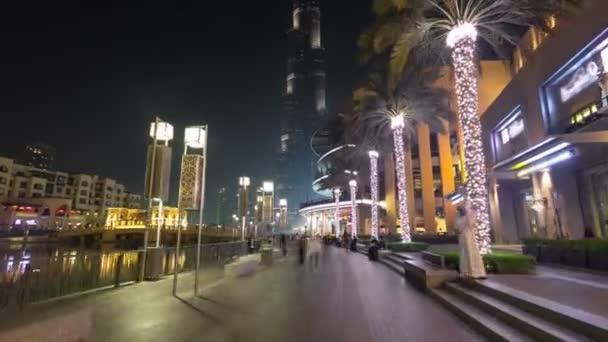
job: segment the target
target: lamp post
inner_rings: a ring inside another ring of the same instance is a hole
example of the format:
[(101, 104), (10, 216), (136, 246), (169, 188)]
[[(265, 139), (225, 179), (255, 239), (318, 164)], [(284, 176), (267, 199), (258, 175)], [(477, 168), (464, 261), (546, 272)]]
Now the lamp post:
[(163, 202), (161, 198), (153, 198), (153, 202), (157, 202), (159, 203), (157, 215), (157, 225), (156, 244), (156, 248), (159, 248), (160, 246), (161, 227), (163, 222), (164, 217), (163, 206)]
[(379, 226), (378, 217), (378, 165), (379, 153), (376, 151), (369, 151), (370, 163), (370, 176), (371, 198), (372, 201), (371, 206), (371, 221), (372, 229), (371, 234), (373, 238), (378, 238), (378, 230)]
[(356, 199), (357, 185), (357, 181), (353, 179), (349, 181), (351, 200), (351, 238), (353, 239), (357, 237), (358, 224), (357, 209)]
[[(139, 281), (143, 281), (145, 277), (145, 269), (147, 261), (148, 248), (149, 230), (152, 219), (152, 214), (153, 200), (155, 197), (162, 198), (168, 190), (163, 185), (163, 176), (169, 176), (164, 174), (156, 175), (157, 168), (162, 169), (162, 165), (157, 165), (157, 157), (158, 142), (163, 141), (166, 148), (169, 142), (173, 139), (173, 126), (166, 122), (162, 121), (159, 117), (155, 117), (155, 121), (151, 123), (149, 135), (153, 140), (152, 147), (149, 151), (146, 173), (146, 194), (148, 201), (146, 215), (147, 215), (146, 226), (144, 232), (144, 241), (141, 266), (138, 278)], [(161, 161), (164, 154), (162, 150)], [(170, 157), (170, 150), (168, 154)]]
[[(187, 210), (199, 210), (199, 216), (197, 234), (197, 244), (194, 289), (195, 296), (198, 291), (198, 273), (200, 266), (200, 259), (204, 208), (207, 158), (207, 148), (208, 126), (204, 125), (202, 126), (190, 126), (185, 128), (184, 143), (184, 153), (182, 157), (182, 170), (180, 181), (180, 186), (178, 208), (178, 215), (182, 215)], [(176, 295), (177, 284), (178, 263), (181, 245), (181, 241), (182, 219), (178, 225), (176, 252), (174, 264), (174, 275), (173, 294)], [(186, 218), (185, 227), (188, 223)]]

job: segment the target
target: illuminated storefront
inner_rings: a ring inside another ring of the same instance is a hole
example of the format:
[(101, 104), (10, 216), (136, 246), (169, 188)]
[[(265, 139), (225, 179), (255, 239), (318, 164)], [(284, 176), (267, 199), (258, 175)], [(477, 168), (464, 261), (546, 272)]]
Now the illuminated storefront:
[(490, 203), (494, 235), (498, 242), (512, 243), (528, 236), (575, 238), (586, 236), (606, 237), (608, 221), (608, 122), (608, 32), (605, 23), (605, 17), (599, 14), (608, 10), (608, 4), (598, 4), (570, 22), (565, 23), (530, 56), (526, 65), (482, 116), (487, 155), (491, 166)]

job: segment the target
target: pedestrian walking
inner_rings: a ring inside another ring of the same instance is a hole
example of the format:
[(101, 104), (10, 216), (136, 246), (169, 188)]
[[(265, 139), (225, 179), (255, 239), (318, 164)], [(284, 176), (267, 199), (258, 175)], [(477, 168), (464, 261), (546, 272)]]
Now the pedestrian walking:
[(286, 235), (283, 233), (280, 238), (280, 242), (282, 253), (284, 257), (287, 255), (287, 242)]
[(299, 260), (300, 265), (303, 265), (304, 263), (305, 255), (306, 243), (306, 239), (304, 235), (302, 235), (299, 240), (298, 242)]

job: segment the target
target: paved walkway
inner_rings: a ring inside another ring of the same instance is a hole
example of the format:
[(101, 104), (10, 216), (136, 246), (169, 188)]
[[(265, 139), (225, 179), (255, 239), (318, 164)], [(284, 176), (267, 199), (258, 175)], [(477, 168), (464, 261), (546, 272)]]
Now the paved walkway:
[(496, 282), (500, 284), (517, 290), (526, 292), (532, 295), (556, 302), (576, 309), (585, 311), (592, 314), (608, 318), (608, 279), (608, 275), (597, 274), (593, 274), (582, 271), (569, 270), (560, 268), (540, 265), (536, 267), (536, 274), (528, 275), (494, 275), (490, 277), (491, 281)]
[(36, 306), (18, 315), (0, 319), (0, 340), (20, 331), (46, 332), (45, 337), (75, 331), (93, 341), (347, 341), (479, 341), (480, 337), (430, 298), (407, 284), (403, 279), (380, 264), (368, 262), (365, 256), (327, 246), (317, 268), (297, 266), (295, 258), (282, 259), (273, 266), (250, 277), (231, 280), (207, 280), (199, 298), (191, 295), (192, 276), (183, 276), (180, 280), (181, 300), (170, 296), (171, 279), (137, 285), (60, 302)]

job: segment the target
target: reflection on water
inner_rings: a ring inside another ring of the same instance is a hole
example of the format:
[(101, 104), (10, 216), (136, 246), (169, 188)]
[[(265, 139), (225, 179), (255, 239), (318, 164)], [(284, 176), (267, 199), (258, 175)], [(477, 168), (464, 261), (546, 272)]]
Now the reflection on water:
[[(135, 281), (139, 278), (140, 252), (131, 250), (127, 251), (110, 248), (100, 249), (82, 249), (52, 245), (33, 245), (0, 245), (0, 309), (12, 303), (18, 305), (23, 302), (33, 302), (97, 288)], [(180, 249), (179, 264), (179, 270), (192, 269), (195, 264), (195, 248), (190, 247)], [(174, 268), (175, 252), (173, 248), (167, 248), (163, 260), (163, 272), (167, 274), (172, 273)]]

